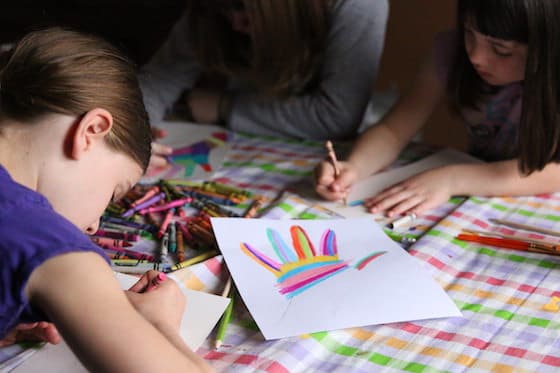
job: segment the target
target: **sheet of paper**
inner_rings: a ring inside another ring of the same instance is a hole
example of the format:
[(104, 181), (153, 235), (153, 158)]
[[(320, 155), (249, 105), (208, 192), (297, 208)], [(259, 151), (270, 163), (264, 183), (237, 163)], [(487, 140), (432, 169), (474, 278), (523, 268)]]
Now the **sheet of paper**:
[[(190, 348), (194, 350), (198, 349), (207, 337), (220, 318), (229, 302), (229, 298), (192, 290), (186, 288), (171, 274), (167, 276), (178, 282), (181, 289), (187, 298), (187, 306), (182, 318), (180, 334)], [(46, 372), (69, 373), (79, 373), (87, 371), (64, 342), (58, 345), (46, 345), (30, 357), (13, 371), (17, 373), (41, 373)], [(123, 289), (128, 289), (137, 281), (136, 277), (116, 272), (117, 279)]]
[(162, 178), (208, 179), (221, 165), (224, 158), (230, 147), (228, 140), (233, 134), (222, 127), (213, 125), (195, 124), (184, 122), (164, 122), (157, 123), (156, 127), (166, 131), (167, 135), (165, 137), (155, 140), (159, 143), (168, 145), (174, 148), (174, 154), (171, 156), (172, 162), (168, 167), (151, 171), (141, 180), (146, 183), (154, 182)]
[(364, 199), (373, 196), (391, 186), (406, 179), (424, 171), (447, 165), (461, 163), (481, 163), (482, 161), (463, 152), (448, 148), (437, 152), (430, 156), (404, 166), (386, 171), (374, 174), (352, 186), (347, 201), (348, 205), (344, 205), (341, 201), (332, 202), (318, 201), (322, 206), (346, 218), (364, 217), (369, 214), (359, 202)]
[(395, 322), (458, 316), (462, 315), (453, 302), (418, 261), (390, 239), (371, 218), (360, 219), (294, 220), (212, 218), (212, 225), (228, 268), (245, 303), (266, 339), (274, 339), (314, 332)]

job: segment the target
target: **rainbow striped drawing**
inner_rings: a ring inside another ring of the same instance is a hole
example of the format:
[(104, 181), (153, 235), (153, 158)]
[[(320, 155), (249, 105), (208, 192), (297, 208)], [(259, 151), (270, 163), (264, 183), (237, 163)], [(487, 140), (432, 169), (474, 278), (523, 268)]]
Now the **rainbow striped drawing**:
[(318, 249), (315, 248), (304, 229), (298, 225), (290, 226), (290, 233), (293, 249), (288, 246), (277, 231), (270, 228), (266, 229), (267, 237), (279, 261), (273, 259), (269, 257), (245, 242), (240, 243), (241, 250), (260, 265), (277, 276), (277, 285), (281, 294), (291, 298), (324, 281), (350, 268), (361, 270), (375, 259), (386, 253), (386, 251), (374, 252), (359, 260), (354, 266), (350, 266), (349, 262), (339, 258), (335, 232), (330, 229), (326, 229), (321, 236)]

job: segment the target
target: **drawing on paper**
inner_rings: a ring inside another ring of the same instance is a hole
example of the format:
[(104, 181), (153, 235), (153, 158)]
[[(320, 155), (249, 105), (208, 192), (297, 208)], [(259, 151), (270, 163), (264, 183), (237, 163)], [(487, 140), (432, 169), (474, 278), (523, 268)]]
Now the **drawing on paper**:
[(267, 237), (278, 259), (273, 259), (245, 242), (240, 243), (241, 250), (260, 265), (274, 274), (277, 278), (278, 291), (287, 297), (291, 298), (332, 277), (350, 268), (361, 270), (374, 260), (386, 253), (386, 251), (374, 252), (357, 261), (355, 265), (350, 265), (350, 260), (343, 260), (339, 258), (335, 232), (327, 228), (322, 235), (317, 250), (303, 228), (297, 225), (290, 226), (290, 234), (293, 247), (289, 247), (277, 231), (270, 228), (266, 229)]
[(184, 169), (184, 176), (188, 177), (193, 175), (197, 166), (201, 167), (206, 172), (212, 172), (212, 168), (209, 159), (210, 152), (213, 148), (224, 145), (227, 140), (227, 132), (215, 132), (208, 138), (185, 147), (175, 149), (171, 155), (171, 161), (175, 164), (181, 165)]

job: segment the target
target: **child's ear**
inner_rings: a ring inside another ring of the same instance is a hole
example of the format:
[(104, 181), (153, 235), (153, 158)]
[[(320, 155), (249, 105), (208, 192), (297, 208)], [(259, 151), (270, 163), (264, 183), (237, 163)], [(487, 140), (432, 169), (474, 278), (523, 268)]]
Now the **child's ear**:
[(102, 141), (106, 135), (110, 132), (113, 124), (113, 116), (106, 110), (101, 108), (97, 108), (89, 111), (76, 121), (73, 126), (69, 140), (68, 147), (69, 154), (72, 159), (78, 159), (83, 153), (88, 151), (94, 146)]

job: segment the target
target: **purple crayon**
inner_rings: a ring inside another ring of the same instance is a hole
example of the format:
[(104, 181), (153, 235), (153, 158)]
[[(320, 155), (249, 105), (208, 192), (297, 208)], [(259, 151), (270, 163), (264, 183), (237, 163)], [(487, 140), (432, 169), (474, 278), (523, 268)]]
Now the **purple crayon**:
[(156, 203), (164, 198), (165, 198), (165, 194), (162, 192), (153, 197), (139, 204), (132, 208), (131, 208), (124, 213), (122, 215), (123, 218), (127, 218), (131, 216), (137, 211), (144, 209)]

